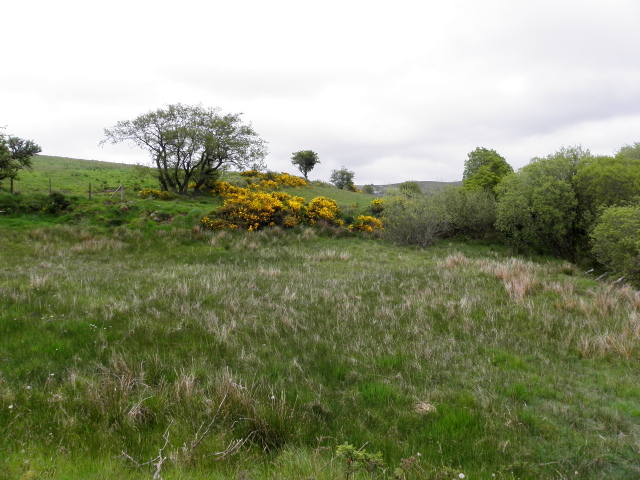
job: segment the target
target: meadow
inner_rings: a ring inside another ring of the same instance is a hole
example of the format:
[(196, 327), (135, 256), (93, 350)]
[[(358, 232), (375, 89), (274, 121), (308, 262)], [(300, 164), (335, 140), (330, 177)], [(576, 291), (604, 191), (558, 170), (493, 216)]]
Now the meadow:
[[(132, 221), (145, 211), (144, 200), (129, 199), (127, 223), (109, 225), (84, 218), (0, 215), (0, 478), (119, 478), (356, 479), (373, 478), (640, 479), (640, 292), (625, 285), (599, 282), (570, 263), (547, 257), (521, 257), (499, 243), (444, 240), (427, 249), (395, 246), (368, 235), (335, 236), (334, 232), (302, 226), (288, 231), (276, 228), (252, 232), (204, 231), (195, 226), (198, 215), (175, 215), (176, 222)], [(186, 211), (209, 208), (208, 199), (181, 204)], [(339, 454), (345, 442), (367, 458)]]

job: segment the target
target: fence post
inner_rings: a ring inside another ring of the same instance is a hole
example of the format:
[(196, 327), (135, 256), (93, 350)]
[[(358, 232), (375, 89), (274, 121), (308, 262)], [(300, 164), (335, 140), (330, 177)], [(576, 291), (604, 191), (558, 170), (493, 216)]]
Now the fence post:
[(52, 186), (51, 177), (49, 180), (49, 195), (53, 194), (52, 193)]
[(89, 186), (88, 193), (89, 199), (90, 201), (92, 197), (91, 184), (89, 181)]

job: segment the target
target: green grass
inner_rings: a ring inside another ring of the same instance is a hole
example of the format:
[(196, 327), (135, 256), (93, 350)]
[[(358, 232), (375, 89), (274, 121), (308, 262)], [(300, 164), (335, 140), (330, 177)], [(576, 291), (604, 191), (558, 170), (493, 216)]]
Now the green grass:
[[(419, 458), (424, 479), (447, 467), (477, 478), (638, 478), (639, 346), (640, 293), (627, 287), (611, 288), (572, 274), (565, 263), (549, 259), (530, 261), (512, 258), (502, 246), (444, 243), (428, 250), (394, 247), (368, 238), (321, 238), (312, 230), (210, 234), (174, 226), (97, 230), (90, 225), (7, 228), (7, 219), (0, 219), (0, 294), (3, 299), (0, 336), (0, 478), (152, 478), (154, 466), (131, 467), (156, 458), (163, 447), (162, 478), (344, 478), (342, 463), (331, 453), (344, 442), (382, 452), (390, 471), (409, 457)], [(246, 438), (233, 456), (229, 446)]]
[(33, 158), (33, 167), (31, 171), (26, 170), (19, 173), (19, 179), (14, 182), (14, 190), (27, 194), (38, 193), (49, 193), (49, 187), (53, 191), (74, 195), (88, 196), (90, 183), (93, 195), (100, 197), (110, 196), (119, 185), (124, 185), (126, 194), (132, 194), (146, 187), (157, 187), (157, 181), (151, 176), (148, 168), (124, 164), (38, 155)]
[[(373, 477), (361, 471), (348, 478), (392, 478), (393, 469), (403, 466), (405, 479), (447, 478), (445, 472), (474, 478), (536, 479), (541, 478), (640, 479), (640, 365), (640, 292), (626, 286), (611, 287), (581, 274), (575, 266), (546, 257), (520, 258), (499, 243), (442, 242), (429, 249), (401, 248), (367, 237), (333, 238), (331, 229), (266, 230), (252, 233), (205, 232), (193, 226), (221, 200), (207, 197), (161, 201), (139, 199), (129, 189), (124, 201), (100, 194), (89, 200), (83, 191), (88, 175), (109, 186), (136, 180), (134, 167), (39, 156), (33, 173), (22, 172), (21, 195), (0, 194), (1, 205), (31, 209), (29, 214), (3, 213), (0, 224), (0, 479), (149, 478), (345, 479), (347, 466), (335, 451), (344, 442), (383, 454), (387, 468)], [(336, 199), (348, 216), (363, 210), (373, 197), (314, 184), (287, 192), (310, 199), (320, 195)], [(51, 175), (74, 200), (70, 211), (43, 215)]]

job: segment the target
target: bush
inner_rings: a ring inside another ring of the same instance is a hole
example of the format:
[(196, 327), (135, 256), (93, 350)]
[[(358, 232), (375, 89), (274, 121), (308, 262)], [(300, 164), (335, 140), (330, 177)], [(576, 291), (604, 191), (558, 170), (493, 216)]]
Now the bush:
[(339, 226), (343, 225), (344, 222), (339, 218), (341, 213), (335, 200), (324, 197), (317, 197), (309, 202), (307, 209), (307, 218), (310, 224), (314, 225), (319, 221), (323, 220), (332, 225)]
[(423, 192), (418, 182), (414, 181), (406, 181), (400, 184), (396, 187), (405, 195), (410, 196), (417, 195), (421, 195)]
[(353, 231), (364, 232), (372, 232), (383, 229), (383, 223), (380, 219), (370, 216), (360, 215), (357, 219), (353, 224), (349, 226), (349, 230)]
[(486, 190), (476, 190), (454, 187), (447, 187), (434, 194), (434, 202), (444, 204), (444, 209), (451, 226), (451, 235), (466, 235), (473, 238), (485, 238), (495, 233), (496, 209), (497, 204), (493, 193)]
[(305, 201), (302, 197), (293, 197), (283, 192), (266, 192), (245, 188), (234, 187), (225, 182), (217, 182), (216, 191), (222, 192), (226, 199), (222, 207), (208, 216), (204, 217), (201, 222), (203, 227), (211, 229), (234, 229), (238, 228), (253, 231), (268, 226), (280, 226), (290, 228), (299, 224), (305, 213), (304, 205)]
[(70, 210), (73, 204), (78, 199), (75, 197), (70, 197), (58, 192), (54, 192), (50, 195), (36, 194), (24, 196), (20, 194), (3, 193), (0, 197), (0, 210), (8, 214), (41, 213), (56, 215)]
[(364, 185), (362, 189), (362, 192), (366, 194), (371, 194), (371, 195), (375, 193), (375, 189), (373, 184), (366, 184), (368, 185)]
[(611, 207), (605, 210), (600, 217), (591, 235), (592, 251), (598, 261), (610, 269), (613, 274), (624, 276), (630, 281), (640, 285), (640, 206), (628, 206), (626, 207)]
[(174, 197), (169, 191), (163, 191), (151, 188), (146, 188), (146, 189), (139, 191), (138, 194), (141, 198), (151, 198), (161, 200), (169, 200)]
[(457, 187), (448, 187), (431, 194), (417, 194), (411, 190), (390, 189), (384, 201), (377, 199), (372, 202), (372, 210), (384, 210), (385, 226), (384, 236), (395, 243), (428, 246), (440, 238), (458, 235), (465, 235), (475, 238), (484, 238), (493, 233), (496, 214), (496, 202), (492, 193), (480, 190), (470, 190)]
[(385, 199), (385, 224), (384, 237), (393, 242), (403, 245), (416, 245), (424, 247), (434, 244), (437, 240), (450, 232), (451, 226), (442, 204), (434, 201), (434, 195), (423, 195), (410, 198), (402, 195), (398, 195)]

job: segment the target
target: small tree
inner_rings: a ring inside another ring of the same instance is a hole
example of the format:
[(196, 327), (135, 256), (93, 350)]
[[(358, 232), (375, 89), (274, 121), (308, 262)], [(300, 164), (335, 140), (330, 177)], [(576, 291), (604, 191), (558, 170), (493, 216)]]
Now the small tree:
[(354, 187), (353, 179), (355, 174), (353, 171), (350, 171), (343, 166), (342, 166), (340, 170), (332, 170), (330, 178), (330, 182), (334, 184), (337, 188), (342, 189), (353, 189)]
[(292, 164), (298, 168), (303, 175), (308, 181), (308, 173), (314, 168), (316, 164), (320, 163), (317, 153), (311, 150), (301, 150), (293, 153)]
[(41, 147), (30, 140), (25, 140), (17, 137), (0, 134), (0, 183), (4, 180), (8, 178), (12, 180), (17, 178), (19, 171), (23, 169), (30, 169), (32, 166), (32, 157), (41, 152)]

